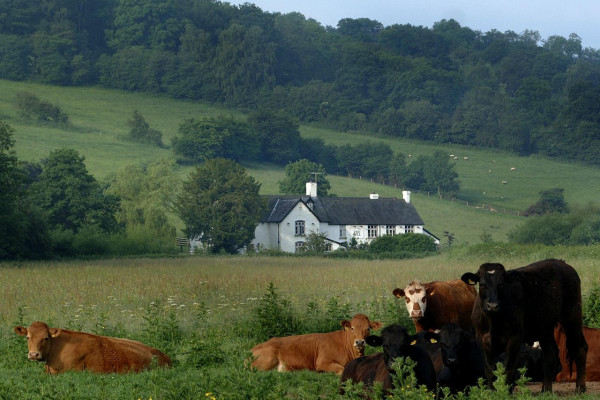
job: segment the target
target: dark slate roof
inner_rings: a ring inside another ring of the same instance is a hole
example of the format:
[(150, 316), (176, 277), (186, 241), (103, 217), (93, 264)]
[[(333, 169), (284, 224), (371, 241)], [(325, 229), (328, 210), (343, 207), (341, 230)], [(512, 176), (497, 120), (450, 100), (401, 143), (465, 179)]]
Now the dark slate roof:
[(396, 198), (381, 198), (377, 199), (340, 197), (278, 196), (268, 196), (268, 209), (262, 217), (260, 222), (281, 222), (285, 217), (300, 201), (306, 204), (313, 202), (313, 212), (320, 222), (326, 222), (332, 225), (351, 225), (355, 224), (368, 225), (424, 225), (423, 221), (412, 204)]

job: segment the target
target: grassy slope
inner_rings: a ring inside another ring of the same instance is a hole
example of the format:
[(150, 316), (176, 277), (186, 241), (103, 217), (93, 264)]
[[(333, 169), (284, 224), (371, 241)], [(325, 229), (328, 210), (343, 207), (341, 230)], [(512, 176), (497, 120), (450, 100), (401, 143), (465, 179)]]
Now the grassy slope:
[[(0, 117), (15, 128), (16, 148), (19, 159), (35, 161), (46, 156), (50, 150), (61, 147), (73, 147), (85, 156), (88, 169), (98, 179), (104, 179), (111, 173), (131, 164), (150, 162), (159, 158), (173, 156), (170, 150), (118, 140), (129, 132), (127, 122), (135, 109), (139, 110), (151, 127), (163, 132), (163, 142), (168, 145), (176, 134), (178, 126), (184, 119), (222, 114), (238, 116), (243, 114), (202, 103), (176, 100), (163, 97), (96, 88), (66, 88), (0, 80)], [(440, 149), (459, 157), (455, 162), (461, 185), (460, 197), (469, 203), (471, 207), (467, 207), (464, 202), (450, 202), (422, 194), (412, 193), (413, 202), (426, 223), (427, 228), (442, 239), (444, 230), (453, 233), (457, 243), (478, 243), (483, 232), (490, 233), (495, 240), (506, 241), (506, 234), (523, 219), (502, 213), (523, 210), (538, 199), (539, 191), (554, 187), (564, 187), (567, 203), (582, 205), (597, 201), (600, 191), (596, 183), (600, 181), (600, 169), (546, 160), (540, 157), (520, 157), (506, 153), (474, 149), (451, 145), (434, 145), (413, 141), (337, 132), (312, 126), (301, 126), (301, 134), (306, 137), (319, 137), (331, 144), (357, 143), (364, 140), (384, 141), (395, 151), (414, 157)], [(14, 103), (15, 94), (20, 91), (29, 91), (42, 99), (60, 106), (69, 116), (72, 127), (67, 130), (45, 125), (34, 125), (18, 117)], [(377, 192), (383, 197), (401, 197), (400, 190), (366, 181), (330, 175), (332, 192), (340, 196), (367, 196), (372, 192)], [(284, 168), (260, 164), (246, 165), (248, 170), (262, 185), (261, 192), (265, 194), (278, 193), (278, 181), (284, 178)], [(484, 204), (493, 206), (499, 213), (481, 211)], [(177, 172), (184, 179), (190, 168), (179, 168)]]

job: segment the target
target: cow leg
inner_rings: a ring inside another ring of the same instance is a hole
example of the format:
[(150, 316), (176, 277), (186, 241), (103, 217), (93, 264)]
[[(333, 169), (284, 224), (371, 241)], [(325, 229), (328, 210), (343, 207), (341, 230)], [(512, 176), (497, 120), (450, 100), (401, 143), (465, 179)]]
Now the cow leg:
[(520, 338), (515, 338), (508, 341), (506, 348), (505, 358), (504, 362), (506, 378), (506, 382), (509, 386), (509, 390), (512, 394), (517, 377), (518, 372), (517, 369), (517, 364), (519, 355), (519, 351), (521, 344)]
[(543, 361), (544, 375), (542, 388), (542, 392), (552, 392), (552, 383), (554, 380), (557, 373), (557, 368), (560, 363), (558, 347), (553, 336), (553, 331), (549, 330), (550, 334), (546, 334), (539, 340), (543, 355)]
[(484, 372), (486, 380), (487, 386), (491, 389), (493, 389), (493, 383), (495, 379), (494, 371), (495, 365), (495, 357), (493, 353), (493, 347), (491, 341), (491, 337), (489, 332), (477, 332), (476, 335), (477, 340), (481, 347), (484, 364)]
[(570, 325), (568, 329), (563, 325), (565, 329), (566, 339), (567, 355), (568, 359), (575, 361), (577, 371), (576, 392), (582, 393), (586, 391), (586, 386), (585, 382), (586, 374), (586, 365), (588, 346), (579, 324), (574, 326)]

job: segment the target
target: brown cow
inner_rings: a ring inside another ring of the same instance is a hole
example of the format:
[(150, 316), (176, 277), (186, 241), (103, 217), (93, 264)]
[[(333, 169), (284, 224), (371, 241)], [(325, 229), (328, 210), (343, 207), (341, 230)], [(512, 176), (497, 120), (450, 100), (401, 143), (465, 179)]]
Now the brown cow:
[(57, 328), (50, 328), (45, 322), (35, 321), (27, 328), (20, 326), (14, 328), (15, 333), (22, 336), (26, 336), (28, 340), (28, 359), (45, 362), (45, 368), (48, 373), (55, 374), (70, 370), (88, 370), (101, 373), (115, 373), (138, 372), (150, 367), (155, 357), (159, 366), (171, 366), (171, 360), (167, 355), (138, 341), (120, 338), (115, 338)]
[(434, 331), (449, 323), (457, 323), (464, 329), (471, 329), (473, 326), (471, 318), (471, 314), (474, 302), (477, 295), (476, 289), (459, 279), (448, 281), (434, 281), (423, 284), (417, 281), (413, 281), (404, 289), (395, 288), (393, 294), (398, 298), (405, 298), (407, 310), (414, 323), (417, 332), (426, 331)]
[[(586, 381), (600, 381), (600, 329), (583, 326), (583, 334), (588, 345), (588, 349), (586, 363)], [(556, 375), (555, 382), (576, 382), (577, 373), (573, 366), (573, 362), (567, 358), (566, 337), (564, 329), (559, 323), (554, 331), (554, 336), (559, 349), (559, 357), (562, 368), (561, 372)]]
[(364, 354), (365, 338), (370, 335), (370, 329), (380, 329), (382, 323), (375, 321), (370, 321), (365, 314), (356, 314), (351, 321), (345, 320), (341, 322), (343, 329), (327, 333), (316, 333), (273, 338), (252, 348), (252, 352), (255, 359), (251, 365), (260, 370), (270, 370), (276, 368), (280, 372), (306, 369), (341, 374), (346, 364), (350, 361)]

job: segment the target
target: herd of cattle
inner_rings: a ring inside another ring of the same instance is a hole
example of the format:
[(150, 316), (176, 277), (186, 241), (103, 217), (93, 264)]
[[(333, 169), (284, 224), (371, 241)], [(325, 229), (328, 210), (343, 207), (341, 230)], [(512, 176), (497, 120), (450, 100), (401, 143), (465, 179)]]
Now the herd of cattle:
[[(463, 392), (483, 378), (489, 387), (493, 387), (495, 363), (504, 363), (507, 383), (513, 388), (520, 368), (525, 367), (531, 380), (543, 382), (542, 391), (552, 391), (552, 382), (576, 382), (576, 392), (585, 392), (585, 381), (600, 381), (600, 330), (582, 326), (582, 304), (580, 279), (576, 271), (562, 260), (549, 259), (508, 271), (499, 263), (485, 263), (474, 273), (464, 273), (460, 279), (425, 283), (412, 282), (403, 289), (393, 289), (394, 296), (405, 300), (408, 312), (414, 323), (417, 333), (411, 336), (405, 327), (395, 324), (384, 327), (379, 336), (370, 333), (383, 327), (362, 313), (341, 322), (342, 329), (337, 331), (273, 338), (252, 348), (252, 367), (261, 370), (291, 371), (305, 369), (340, 374), (342, 381), (362, 382), (368, 387), (380, 382), (385, 389), (392, 389), (392, 362), (398, 357), (411, 358), (415, 363), (414, 373), (418, 383), (433, 391), (440, 387), (449, 387), (452, 393)], [(170, 358), (158, 350), (136, 341), (50, 327), (39, 320), (27, 328), (20, 326), (14, 328), (15, 333), (28, 338), (28, 359), (44, 362), (47, 373), (55, 374), (68, 370), (88, 370), (101, 373), (141, 371), (153, 365), (171, 366)], [(383, 348), (382, 352), (364, 356), (365, 345)]]
[[(341, 374), (341, 381), (363, 382), (368, 387), (379, 381), (385, 389), (392, 389), (392, 361), (399, 357), (409, 358), (416, 362), (414, 371), (418, 384), (433, 390), (441, 386), (449, 387), (452, 393), (465, 391), (481, 378), (493, 389), (495, 367), (498, 362), (504, 363), (507, 384), (513, 389), (520, 368), (526, 367), (527, 375), (534, 381), (542, 381), (542, 391), (552, 391), (552, 382), (576, 382), (576, 392), (585, 392), (587, 380), (600, 380), (600, 330), (582, 326), (581, 282), (576, 271), (562, 260), (549, 259), (508, 271), (499, 263), (485, 263), (474, 273), (464, 273), (460, 279), (445, 282), (437, 281), (426, 283), (412, 282), (405, 288), (392, 291), (396, 297), (405, 299), (408, 312), (414, 323), (417, 334), (410, 336), (405, 327), (396, 324), (385, 327), (377, 337), (369, 331), (382, 325), (359, 313), (350, 321), (342, 321), (343, 330), (333, 332), (273, 338), (252, 348), (253, 366), (261, 370), (276, 369), (280, 371), (307, 369)], [(365, 345), (382, 346), (382, 352), (364, 357)]]

